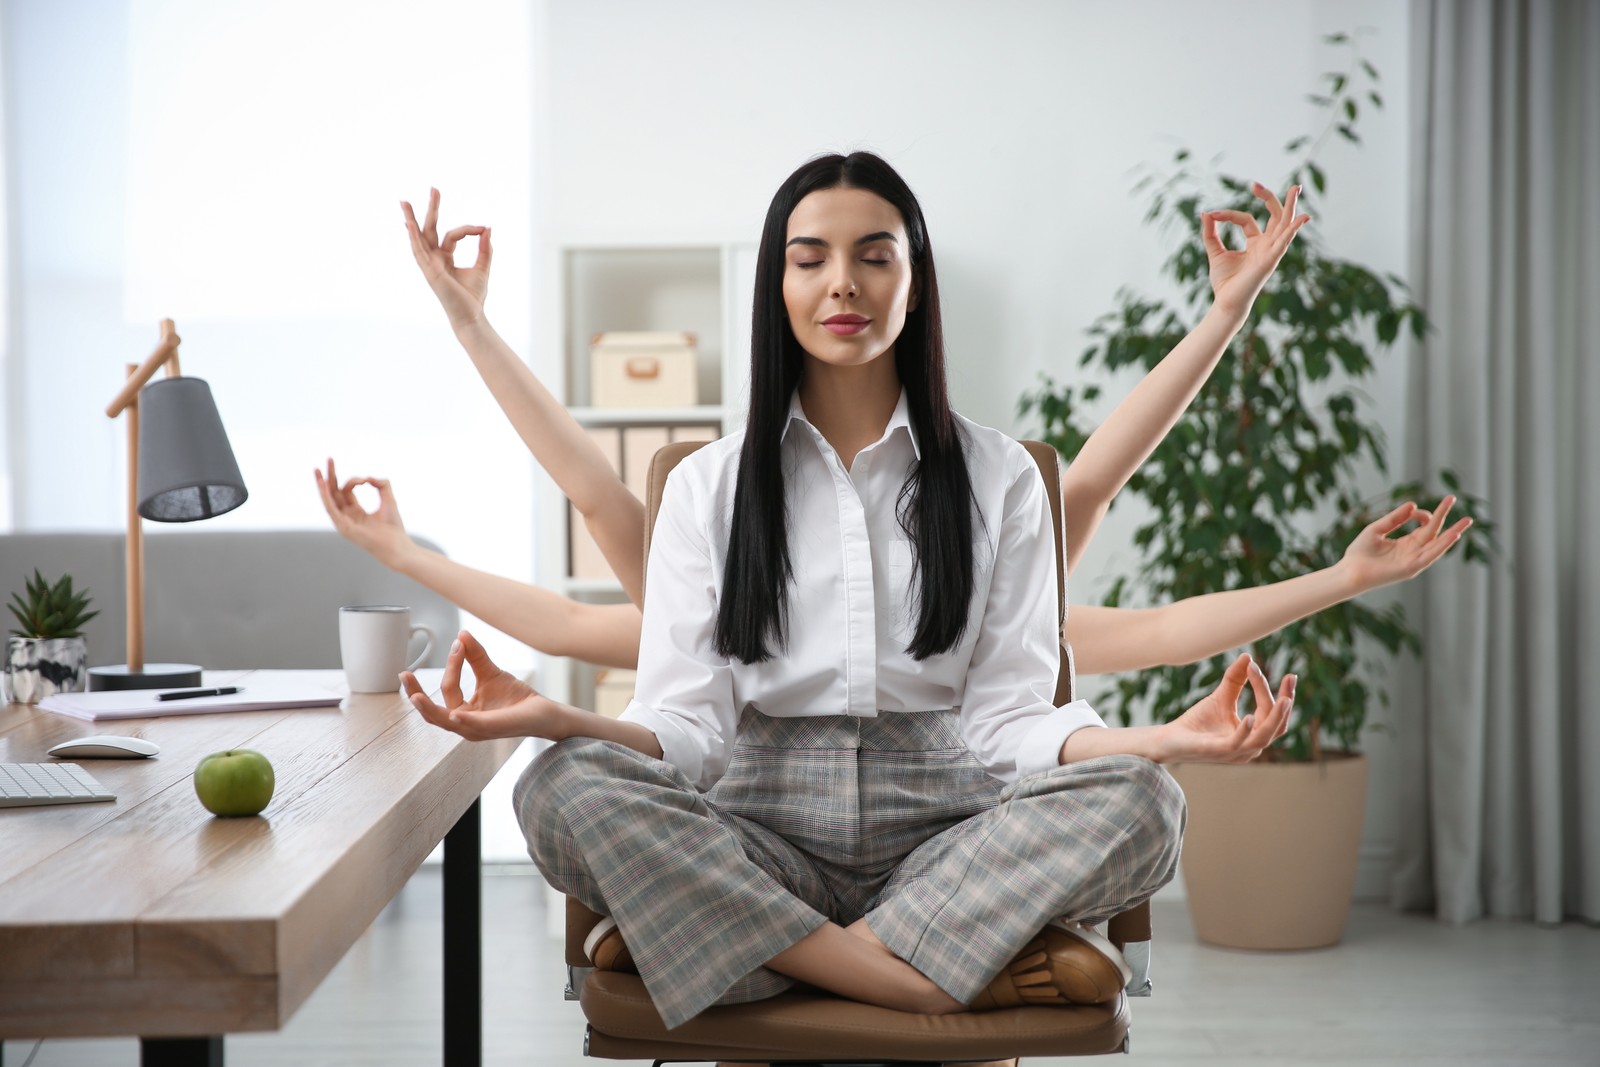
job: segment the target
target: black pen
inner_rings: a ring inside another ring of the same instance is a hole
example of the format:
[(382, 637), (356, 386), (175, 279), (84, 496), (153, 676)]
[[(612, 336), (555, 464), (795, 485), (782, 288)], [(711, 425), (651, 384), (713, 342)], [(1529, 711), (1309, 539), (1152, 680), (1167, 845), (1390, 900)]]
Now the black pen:
[(163, 693), (158, 696), (158, 701), (165, 701), (180, 700), (201, 697), (227, 695), (241, 692), (240, 687), (234, 686), (216, 688)]

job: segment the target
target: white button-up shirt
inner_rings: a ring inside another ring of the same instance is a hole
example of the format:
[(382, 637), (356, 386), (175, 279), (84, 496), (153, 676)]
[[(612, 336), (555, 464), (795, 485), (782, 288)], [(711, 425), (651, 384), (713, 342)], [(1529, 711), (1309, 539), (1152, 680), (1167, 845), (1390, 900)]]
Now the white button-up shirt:
[(705, 790), (721, 776), (731, 755), (739, 717), (746, 706), (775, 717), (881, 714), (958, 708), (962, 739), (990, 774), (1005, 782), (1057, 765), (1062, 744), (1076, 728), (1105, 725), (1084, 700), (1057, 709), (1053, 701), (1059, 659), (1055, 552), (1048, 501), (1035, 463), (1016, 441), (959, 417), (976, 504), (974, 589), (967, 628), (956, 648), (918, 662), (905, 652), (919, 620), (911, 543), (898, 521), (896, 503), (920, 451), (903, 393), (881, 439), (859, 452), (849, 470), (793, 398), (782, 444), (793, 582), (788, 591), (787, 645), (766, 662), (747, 664), (716, 652), (714, 640), (743, 433), (707, 444), (677, 466), (666, 483), (650, 547), (635, 698), (621, 717), (654, 731), (666, 759)]

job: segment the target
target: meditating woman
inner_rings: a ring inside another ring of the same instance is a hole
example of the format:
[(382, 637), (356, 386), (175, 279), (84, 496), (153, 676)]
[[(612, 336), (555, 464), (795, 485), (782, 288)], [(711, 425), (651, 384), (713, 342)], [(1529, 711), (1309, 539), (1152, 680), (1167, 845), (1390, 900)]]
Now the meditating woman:
[[(669, 478), (654, 534), (639, 638), (637, 695), (619, 721), (555, 703), (497, 669), (467, 633), (451, 647), (438, 704), (407, 674), (404, 688), (427, 720), (471, 738), (528, 734), (556, 741), (528, 767), (515, 796), (532, 857), (552, 883), (609, 917), (669, 1028), (712, 1005), (768, 997), (800, 980), (866, 1002), (921, 1012), (959, 1012), (1017, 1003), (1096, 1002), (1116, 997), (1126, 973), (1115, 949), (1087, 927), (1150, 896), (1174, 874), (1182, 828), (1183, 798), (1159, 761), (1180, 758), (1250, 758), (1283, 732), (1292, 706), (1293, 677), (1276, 690), (1245, 655), (1231, 664), (1220, 687), (1168, 728), (1108, 731), (1082, 701), (1061, 710), (1052, 704), (1058, 658), (1052, 521), (1034, 464), (1016, 442), (955, 416), (947, 402), (937, 277), (921, 209), (899, 175), (872, 154), (814, 159), (785, 180), (771, 203), (758, 252), (750, 405), (745, 430), (696, 451)], [(420, 260), (446, 255), (465, 229), (438, 242), (429, 223), (412, 229)], [(1273, 239), (1285, 248), (1297, 223), (1284, 208)], [(472, 293), (442, 292), (453, 321)], [(1240, 720), (1234, 706), (1248, 684), (1256, 711)], [(464, 663), (478, 680), (470, 700), (458, 686)]]
[[(389, 480), (363, 476), (340, 481), (333, 460), (313, 474), (323, 503), (337, 531), (369, 554), (535, 649), (604, 666), (633, 669), (637, 664), (643, 579), (643, 508), (578, 424), (493, 329), (483, 310), (493, 253), (487, 226), (461, 226), (438, 238), (438, 192), (432, 191), (424, 225), (406, 213), (415, 259), (446, 310), (457, 337), (517, 432), (577, 509), (630, 599), (628, 604), (583, 604), (537, 586), (494, 575), (419, 546), (408, 536)], [(1406, 503), (1361, 531), (1337, 565), (1270, 586), (1213, 593), (1143, 610), (1074, 604), (1064, 628), (1080, 674), (1105, 673), (1196, 661), (1244, 645), (1329, 606), (1421, 573), (1454, 545), (1471, 520), (1444, 526), (1455, 498), (1447, 497), (1431, 515)], [(1304, 217), (1293, 215), (1297, 188), (1281, 204), (1270, 189), (1255, 187), (1270, 216), (1265, 232), (1249, 214), (1228, 211), (1204, 212), (1201, 225), (1215, 301), (1202, 322), (1137, 385), (1064, 468), (1061, 487), (1067, 571), (1071, 575), (1112, 499), (1175, 423), (1226, 350)], [(456, 267), (452, 254), (466, 237), (478, 239), (478, 256), (470, 267)], [(1218, 239), (1218, 223), (1238, 225), (1245, 248), (1231, 251)], [(366, 509), (354, 491), (366, 484), (378, 493), (377, 507)], [(1403, 537), (1390, 536), (1415, 518), (1418, 525)]]

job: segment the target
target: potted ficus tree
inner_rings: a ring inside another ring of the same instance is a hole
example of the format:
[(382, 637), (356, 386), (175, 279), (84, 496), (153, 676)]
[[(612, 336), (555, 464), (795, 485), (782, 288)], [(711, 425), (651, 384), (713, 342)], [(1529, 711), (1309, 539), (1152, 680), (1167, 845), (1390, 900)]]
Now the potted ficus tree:
[[(1380, 498), (1364, 495), (1356, 484), (1365, 465), (1387, 473), (1386, 445), (1359, 386), (1406, 328), (1421, 339), (1429, 327), (1423, 309), (1409, 299), (1401, 279), (1337, 257), (1315, 230), (1301, 231), (1203, 390), (1125, 490), (1150, 504), (1151, 516), (1132, 535), (1141, 557), (1135, 573), (1112, 581), (1102, 601), (1107, 605), (1158, 604), (1227, 589), (1266, 585), (1332, 566), (1359, 531), (1403, 500), (1436, 507), (1420, 483), (1401, 485)], [(1341, 937), (1355, 880), (1368, 768), (1358, 749), (1373, 699), (1388, 703), (1373, 674), (1378, 659), (1421, 649), (1400, 603), (1379, 607), (1352, 599), (1293, 624), (1248, 649), (1273, 678), (1297, 674), (1296, 716), (1286, 736), (1254, 764), (1174, 767), (1191, 805), (1183, 868), (1191, 913), (1202, 940), (1239, 947), (1301, 948), (1334, 943)], [(1122, 291), (1116, 308), (1096, 321), (1080, 367), (1113, 372), (1126, 367), (1152, 368), (1200, 320), (1210, 299), (1207, 258), (1199, 234), (1201, 208), (1254, 209), (1250, 183), (1200, 167), (1187, 150), (1176, 153), (1170, 173), (1144, 178), (1152, 199), (1147, 221), (1165, 224), (1177, 247), (1163, 267), (1182, 295), (1175, 302)], [(1325, 91), (1309, 98), (1329, 115), (1321, 135), (1297, 137), (1284, 147), (1295, 161), (1280, 188), (1300, 183), (1311, 198), (1326, 193), (1327, 178), (1318, 156), (1332, 135), (1359, 144), (1355, 126), (1364, 107), (1381, 107), (1377, 72), (1342, 33), (1326, 40), (1349, 50), (1349, 68), (1325, 75)], [(1140, 671), (1118, 678), (1106, 704), (1126, 725), (1140, 709), (1169, 720), (1217, 685), (1230, 657)], [(1044, 436), (1067, 456), (1076, 455), (1091, 430), (1084, 408), (1100, 394), (1097, 384), (1063, 385), (1048, 380), (1021, 403), (1043, 421)], [(1466, 560), (1485, 559), (1482, 502), (1465, 492), (1449, 470), (1436, 475), (1475, 523), (1463, 545)]]
[(64, 575), (52, 585), (36, 568), (22, 593), (14, 593), (8, 607), (18, 624), (8, 637), (3, 677), (6, 701), (31, 704), (56, 693), (82, 691), (86, 676), (88, 647), (81, 628), (99, 613), (87, 609), (91, 601), (88, 592), (75, 590), (70, 575)]

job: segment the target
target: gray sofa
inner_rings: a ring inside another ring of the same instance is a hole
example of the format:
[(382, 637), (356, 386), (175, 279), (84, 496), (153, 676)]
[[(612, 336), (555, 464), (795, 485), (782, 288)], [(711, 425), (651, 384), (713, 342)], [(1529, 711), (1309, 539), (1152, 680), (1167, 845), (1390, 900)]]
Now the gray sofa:
[[(151, 530), (145, 527), (145, 661), (196, 663), (208, 669), (340, 667), (337, 608), (353, 604), (399, 604), (411, 606), (413, 622), (432, 627), (437, 639), (426, 666), (442, 666), (451, 638), (460, 627), (460, 611), (445, 598), (386, 568), (330, 530), (241, 531)], [(100, 613), (85, 627), (91, 666), (126, 662), (126, 592), (124, 534), (119, 532), (0, 534), (0, 602), (7, 603), (36, 567), (50, 580), (70, 572), (75, 586), (88, 588)], [(16, 624), (9, 612), (0, 612), (6, 633)]]

